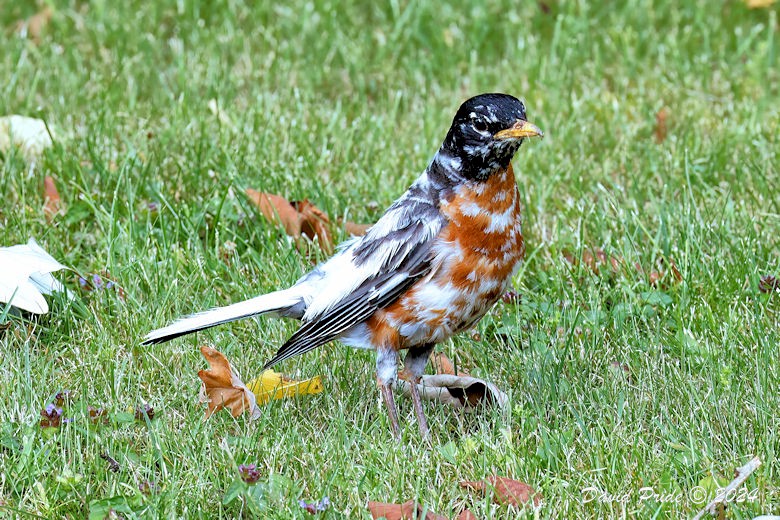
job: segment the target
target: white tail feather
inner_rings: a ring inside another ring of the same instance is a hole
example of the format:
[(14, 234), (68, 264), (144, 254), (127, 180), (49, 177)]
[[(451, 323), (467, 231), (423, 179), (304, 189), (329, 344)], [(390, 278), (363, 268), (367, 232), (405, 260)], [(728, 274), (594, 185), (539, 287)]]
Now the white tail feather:
[(145, 337), (143, 343), (145, 345), (164, 342), (182, 335), (212, 327), (221, 324), (256, 315), (285, 310), (301, 302), (301, 297), (292, 293), (290, 289), (263, 295), (234, 304), (205, 311), (182, 318), (167, 326), (150, 332)]

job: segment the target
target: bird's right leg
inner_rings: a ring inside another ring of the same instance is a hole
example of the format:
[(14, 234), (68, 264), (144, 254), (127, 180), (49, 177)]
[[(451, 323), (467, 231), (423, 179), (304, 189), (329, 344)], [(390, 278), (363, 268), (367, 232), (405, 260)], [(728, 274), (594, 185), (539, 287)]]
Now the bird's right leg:
[(391, 347), (384, 346), (377, 349), (377, 358), (376, 362), (377, 370), (377, 380), (385, 405), (387, 409), (393, 435), (396, 440), (400, 440), (400, 431), (397, 411), (392, 391), (393, 386), (397, 378), (399, 357), (397, 351)]

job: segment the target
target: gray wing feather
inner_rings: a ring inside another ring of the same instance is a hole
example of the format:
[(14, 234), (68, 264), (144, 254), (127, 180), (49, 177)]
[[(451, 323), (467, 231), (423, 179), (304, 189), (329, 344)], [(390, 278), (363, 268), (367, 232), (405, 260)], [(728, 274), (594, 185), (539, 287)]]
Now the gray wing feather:
[(432, 245), (443, 224), (443, 218), (434, 205), (417, 202), (404, 204), (401, 200), (388, 213), (394, 209), (402, 211), (389, 231), (382, 228), (382, 220), (345, 253), (353, 255), (355, 266), (377, 263), (374, 274), (358, 285), (354, 291), (313, 319), (304, 322), (297, 332), (280, 348), (275, 356), (266, 364), (265, 368), (292, 357), (309, 351), (336, 338), (356, 325), (368, 319), (374, 312), (391, 304), (420, 278), (426, 275), (431, 269)]

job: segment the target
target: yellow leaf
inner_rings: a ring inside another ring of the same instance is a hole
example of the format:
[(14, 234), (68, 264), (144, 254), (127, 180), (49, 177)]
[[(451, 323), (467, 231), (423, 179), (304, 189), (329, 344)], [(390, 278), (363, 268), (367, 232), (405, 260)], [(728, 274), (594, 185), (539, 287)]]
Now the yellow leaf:
[(769, 7), (774, 4), (777, 0), (745, 0), (745, 4), (751, 9), (755, 9)]
[(322, 392), (323, 388), (322, 380), (320, 376), (301, 381), (290, 379), (270, 369), (262, 372), (260, 376), (249, 382), (247, 386), (255, 396), (258, 404), (265, 404), (271, 400), (292, 397), (299, 395), (314, 394)]

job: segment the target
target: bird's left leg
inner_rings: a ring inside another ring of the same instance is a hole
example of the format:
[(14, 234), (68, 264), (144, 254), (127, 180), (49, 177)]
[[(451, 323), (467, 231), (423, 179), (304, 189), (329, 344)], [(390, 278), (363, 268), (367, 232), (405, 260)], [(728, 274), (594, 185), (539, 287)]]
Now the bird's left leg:
[(392, 391), (392, 388), (397, 378), (399, 357), (397, 351), (388, 345), (377, 349), (377, 355), (376, 362), (377, 370), (376, 374), (377, 380), (388, 414), (391, 425), (393, 435), (396, 440), (400, 440), (400, 430), (397, 411)]
[(429, 430), (423, 410), (419, 391), (417, 386), (420, 381), (434, 346), (434, 344), (430, 344), (419, 347), (409, 349), (404, 359), (404, 368), (399, 377), (409, 382), (411, 395), (421, 435), (424, 439), (428, 439), (429, 435)]

